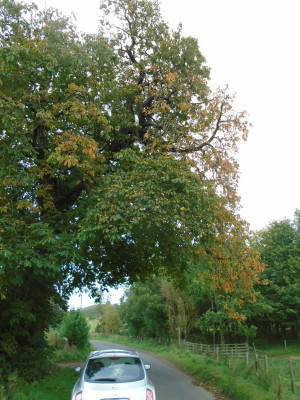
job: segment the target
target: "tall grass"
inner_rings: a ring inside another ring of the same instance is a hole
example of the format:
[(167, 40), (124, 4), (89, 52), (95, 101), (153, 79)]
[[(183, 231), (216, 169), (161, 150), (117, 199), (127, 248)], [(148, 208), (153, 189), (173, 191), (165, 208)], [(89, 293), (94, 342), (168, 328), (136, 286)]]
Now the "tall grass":
[(65, 349), (53, 349), (50, 356), (50, 361), (53, 362), (65, 362), (78, 361), (85, 360), (89, 354), (92, 349), (93, 348), (89, 345), (81, 349), (79, 349), (75, 346), (70, 346), (69, 348)]
[(60, 368), (54, 366), (52, 369), (51, 374), (44, 379), (39, 382), (32, 384), (28, 384), (24, 382), (20, 383), (17, 388), (15, 392), (10, 396), (8, 400), (69, 400), (73, 386), (78, 376), (72, 369), (68, 368)]
[(9, 380), (5, 384), (0, 382), (0, 400), (69, 400), (73, 386), (79, 375), (71, 368), (61, 368), (55, 363), (62, 362), (74, 362), (85, 361), (92, 348), (91, 344), (83, 349), (79, 349), (74, 346), (66, 346), (62, 349), (52, 348), (51, 361), (51, 373), (46, 377), (40, 381), (29, 384), (23, 380), (21, 380), (15, 375), (10, 376)]

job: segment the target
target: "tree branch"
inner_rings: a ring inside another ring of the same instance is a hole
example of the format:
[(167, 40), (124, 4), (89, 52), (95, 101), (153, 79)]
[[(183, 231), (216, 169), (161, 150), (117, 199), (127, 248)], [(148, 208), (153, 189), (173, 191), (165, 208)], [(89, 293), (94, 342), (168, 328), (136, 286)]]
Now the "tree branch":
[(220, 112), (219, 116), (217, 120), (216, 126), (212, 134), (209, 139), (200, 145), (192, 148), (177, 149), (174, 147), (168, 150), (168, 151), (176, 153), (190, 153), (194, 152), (201, 151), (206, 147), (208, 146), (213, 148), (212, 144), (211, 144), (214, 139), (218, 139), (217, 136), (216, 136), (222, 123), (221, 117), (222, 119), (223, 113), (224, 103), (222, 103), (220, 108)]

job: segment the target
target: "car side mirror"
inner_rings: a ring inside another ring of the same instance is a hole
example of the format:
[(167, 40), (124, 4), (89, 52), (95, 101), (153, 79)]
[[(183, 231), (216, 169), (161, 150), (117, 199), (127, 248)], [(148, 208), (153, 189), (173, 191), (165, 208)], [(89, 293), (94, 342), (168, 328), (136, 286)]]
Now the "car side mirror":
[(76, 373), (80, 373), (82, 369), (82, 368), (78, 366), (79, 367), (75, 367), (74, 370)]
[(145, 369), (148, 370), (150, 369), (150, 365), (144, 365)]

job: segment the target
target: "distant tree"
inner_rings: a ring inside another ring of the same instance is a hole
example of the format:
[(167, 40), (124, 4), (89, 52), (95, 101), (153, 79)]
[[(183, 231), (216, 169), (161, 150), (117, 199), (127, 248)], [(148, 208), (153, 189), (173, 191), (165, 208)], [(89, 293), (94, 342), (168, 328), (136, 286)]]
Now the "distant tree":
[(126, 324), (128, 334), (133, 336), (163, 339), (169, 339), (169, 334), (168, 313), (166, 303), (160, 291), (161, 285), (161, 280), (154, 277), (150, 277), (143, 283), (135, 283), (129, 288), (121, 303), (120, 310), (120, 314), (122, 321)]
[(122, 332), (122, 325), (117, 308), (118, 307), (109, 303), (105, 304), (101, 305), (100, 312), (100, 317), (96, 330), (98, 332), (106, 335), (110, 335), (120, 333)]
[[(198, 340), (208, 340), (214, 343), (230, 341), (234, 338), (245, 338), (249, 339), (255, 337), (256, 332), (256, 328), (250, 318), (252, 315), (252, 307), (258, 309), (260, 304), (258, 293), (254, 292), (251, 281), (248, 276), (243, 278), (239, 281), (237, 273), (230, 265), (230, 258), (227, 260), (230, 270), (227, 272), (223, 265), (224, 259), (219, 260), (221, 264), (214, 263), (208, 258), (203, 258), (202, 262), (191, 263), (189, 267), (185, 272), (185, 284), (182, 289), (183, 295), (192, 306), (193, 314), (192, 323), (190, 327), (190, 335)], [(248, 282), (251, 283), (247, 289), (243, 286)], [(233, 282), (230, 282), (229, 274), (231, 275)], [(223, 277), (221, 273), (223, 270)]]
[(218, 206), (218, 217), (214, 223), (217, 234), (217, 238), (208, 245), (204, 245), (199, 251), (202, 256), (195, 262), (191, 262), (189, 267), (186, 271), (186, 279), (194, 283), (188, 286), (189, 294), (199, 308), (199, 327), (203, 333), (218, 335), (223, 343), (227, 334), (232, 334), (253, 337), (255, 329), (249, 321), (250, 313), (249, 309), (258, 297), (254, 287), (260, 280), (264, 267), (260, 260), (259, 252), (252, 245), (254, 239), (248, 230), (246, 223), (225, 208)]
[(296, 210), (294, 220), (284, 220), (272, 222), (269, 226), (257, 233), (256, 244), (261, 254), (262, 261), (266, 264), (266, 268), (262, 276), (262, 283), (257, 288), (270, 308), (267, 314), (257, 316), (257, 320), (260, 326), (269, 331), (272, 327), (282, 331), (286, 328), (292, 328), (295, 332), (300, 330), (300, 240), (300, 211)]
[(160, 287), (160, 291), (166, 304), (168, 315), (169, 334), (171, 338), (175, 339), (180, 338), (188, 338), (196, 323), (198, 315), (198, 311), (196, 307), (196, 304), (193, 299), (189, 296), (189, 291), (187, 287), (185, 291), (177, 289), (171, 281), (161, 280)]

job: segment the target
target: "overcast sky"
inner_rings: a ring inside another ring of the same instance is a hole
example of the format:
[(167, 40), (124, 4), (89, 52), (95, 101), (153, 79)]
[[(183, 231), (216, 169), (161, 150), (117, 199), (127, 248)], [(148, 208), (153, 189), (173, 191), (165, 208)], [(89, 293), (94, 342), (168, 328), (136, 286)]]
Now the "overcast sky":
[[(299, 17), (300, 13), (300, 0), (161, 0), (161, 10), (164, 18), (173, 29), (182, 21), (184, 34), (198, 38), (200, 48), (211, 70), (212, 85), (216, 86), (228, 84), (231, 90), (237, 94), (236, 109), (247, 110), (252, 125), (248, 141), (240, 146), (240, 192), (242, 208), (240, 215), (249, 222), (253, 230), (265, 227), (270, 221), (293, 217), (294, 210), (300, 207), (299, 163), (300, 137), (299, 133), (300, 63), (299, 47), (300, 31)], [(96, 33), (99, 19), (99, 0), (39, 0), (35, 2), (44, 8), (46, 4), (56, 7), (65, 13), (76, 12), (78, 29)]]

